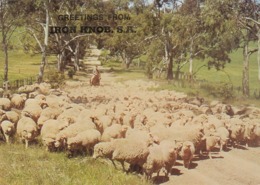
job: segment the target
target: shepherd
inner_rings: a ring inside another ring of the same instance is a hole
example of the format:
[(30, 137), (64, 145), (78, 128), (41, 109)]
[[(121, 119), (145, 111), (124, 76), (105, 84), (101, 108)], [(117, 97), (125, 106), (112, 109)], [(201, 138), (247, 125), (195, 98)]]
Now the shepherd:
[(100, 73), (98, 69), (98, 68), (97, 64), (93, 70), (93, 73), (90, 79), (90, 85), (93, 86), (91, 85), (98, 86), (100, 85), (100, 81), (101, 77)]

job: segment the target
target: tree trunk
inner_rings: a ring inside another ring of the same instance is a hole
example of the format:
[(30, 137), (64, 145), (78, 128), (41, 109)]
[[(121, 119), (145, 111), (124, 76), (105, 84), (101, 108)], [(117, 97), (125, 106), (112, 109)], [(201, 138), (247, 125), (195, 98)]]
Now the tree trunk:
[(5, 60), (4, 71), (4, 82), (7, 82), (8, 80), (8, 48), (5, 37), (3, 40), (3, 44), (4, 56)]
[(42, 58), (39, 70), (38, 79), (37, 78), (38, 83), (41, 83), (43, 81), (44, 71), (46, 64), (47, 56), (47, 52), (46, 54), (48, 44), (49, 30), (49, 17), (48, 4), (48, 0), (46, 0), (44, 4), (46, 11), (46, 24), (44, 28), (44, 45), (43, 43), (41, 50), (42, 48)]
[(64, 70), (65, 64), (65, 60), (64, 62), (65, 58), (65, 53), (63, 50), (62, 53), (58, 54), (58, 70), (59, 72), (63, 72)]
[(168, 80), (172, 80), (173, 78), (173, 68), (172, 70), (173, 66), (173, 58), (171, 57), (170, 56), (169, 60), (167, 72), (167, 78)]
[(132, 59), (130, 57), (126, 57), (125, 60), (125, 65), (126, 69), (129, 69)]
[(190, 45), (190, 49), (189, 56), (190, 54), (189, 59), (189, 73), (191, 78), (192, 78), (193, 72), (193, 38)]
[(78, 40), (77, 43), (77, 44), (75, 50), (75, 51), (74, 66), (76, 71), (79, 71), (79, 45), (80, 45)]
[(257, 56), (258, 68), (258, 79), (260, 83), (260, 28), (257, 35), (258, 39), (258, 52)]
[(249, 55), (248, 46), (248, 42), (246, 42), (243, 49), (243, 71), (242, 82), (242, 86), (243, 96), (248, 97), (250, 96), (249, 85)]
[(43, 81), (44, 71), (46, 63), (46, 46), (44, 45), (42, 49), (43, 49), (42, 54), (42, 58), (39, 70), (38, 79), (37, 78), (38, 83), (41, 83)]

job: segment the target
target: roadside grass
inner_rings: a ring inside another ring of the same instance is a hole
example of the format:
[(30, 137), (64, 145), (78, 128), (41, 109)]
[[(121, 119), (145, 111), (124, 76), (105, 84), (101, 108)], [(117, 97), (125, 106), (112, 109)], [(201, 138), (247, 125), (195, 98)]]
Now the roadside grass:
[(68, 158), (65, 153), (52, 153), (48, 152), (43, 148), (37, 145), (32, 145), (26, 150), (22, 144), (10, 144), (0, 143), (0, 184), (3, 185), (75, 185), (126, 185), (146, 185), (151, 184), (142, 178), (132, 174), (125, 174), (120, 170), (116, 170), (110, 162), (103, 159), (98, 159), (96, 160), (90, 157), (85, 157), (81, 156), (76, 158)]

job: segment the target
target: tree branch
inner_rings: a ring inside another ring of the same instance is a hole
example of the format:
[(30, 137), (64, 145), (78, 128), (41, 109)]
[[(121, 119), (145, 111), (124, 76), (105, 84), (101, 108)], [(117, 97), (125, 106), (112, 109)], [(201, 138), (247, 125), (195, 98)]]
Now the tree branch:
[(37, 37), (33, 29), (29, 28), (26, 28), (29, 30), (36, 41), (41, 49), (41, 51), (43, 51), (43, 47), (40, 41)]
[(247, 53), (250, 55), (258, 51), (258, 49), (253, 49), (255, 50), (251, 50)]
[(249, 20), (253, 22), (258, 25), (260, 25), (260, 22), (249, 17), (245, 17), (246, 20)]

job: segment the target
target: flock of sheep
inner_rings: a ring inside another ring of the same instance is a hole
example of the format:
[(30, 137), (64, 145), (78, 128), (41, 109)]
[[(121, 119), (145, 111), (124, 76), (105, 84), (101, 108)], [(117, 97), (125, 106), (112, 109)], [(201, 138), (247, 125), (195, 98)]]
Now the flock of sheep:
[(135, 171), (145, 174), (146, 178), (151, 178), (154, 173), (165, 172), (165, 177), (169, 175), (178, 158), (182, 159), (184, 167), (189, 168), (195, 155), (212, 157), (210, 152), (214, 149), (219, 148), (219, 152), (225, 151), (226, 147), (239, 145), (254, 146), (260, 146), (260, 109), (252, 107), (239, 108), (216, 101), (204, 102), (204, 98), (190, 98), (183, 94), (170, 91), (149, 91), (155, 84), (142, 81), (130, 81), (125, 83), (112, 83), (108, 86), (91, 87), (79, 82), (71, 85), (64, 90), (51, 89), (49, 84), (44, 83), (25, 86), (19, 89), (17, 94), (5, 94), (0, 100), (0, 129), (3, 135), (2, 139), (10, 143), (13, 137), (18, 137), (25, 145), (27, 149), (33, 140), (43, 144), (48, 151), (66, 151), (71, 156), (85, 153), (95, 158), (100, 157), (109, 159), (116, 166), (115, 160), (121, 163), (123, 171)]

